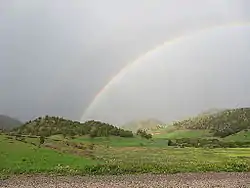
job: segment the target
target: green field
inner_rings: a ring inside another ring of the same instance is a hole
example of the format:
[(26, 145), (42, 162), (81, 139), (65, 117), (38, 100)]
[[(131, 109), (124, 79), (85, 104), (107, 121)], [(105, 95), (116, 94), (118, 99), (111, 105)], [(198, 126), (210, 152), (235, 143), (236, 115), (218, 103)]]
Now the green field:
[(171, 127), (167, 127), (169, 128), (161, 129), (157, 130), (153, 136), (155, 138), (175, 139), (188, 138), (192, 139), (193, 138), (201, 138), (205, 139), (206, 138), (210, 139), (215, 138), (220, 140), (229, 141), (234, 141), (245, 142), (250, 141), (250, 129), (241, 131), (237, 133), (230, 135), (224, 138), (217, 137), (213, 137), (212, 133), (208, 130), (202, 130), (194, 129), (196, 130), (188, 129), (178, 129)]
[(87, 143), (94, 143), (98, 145), (107, 145), (113, 147), (136, 147), (141, 146), (150, 147), (166, 147), (167, 143), (167, 140), (165, 139), (160, 139), (148, 140), (137, 137), (131, 138), (114, 137), (106, 138), (102, 137), (98, 137), (94, 139), (89, 139), (89, 137), (81, 137), (71, 140), (73, 141)]
[[(87, 137), (82, 137), (66, 140), (57, 140), (47, 139), (41, 148), (30, 143), (38, 143), (38, 138), (26, 138), (27, 143), (8, 138), (2, 134), (0, 137), (0, 175), (7, 175), (25, 173), (37, 173), (70, 174), (115, 174), (138, 173), (166, 173), (189, 172), (220, 171), (250, 171), (250, 148), (216, 149), (190, 148), (176, 148), (167, 146), (166, 140), (162, 139), (147, 140), (139, 138), (120, 138), (116, 137), (104, 138), (97, 138), (91, 139)], [(94, 143), (91, 153), (88, 153), (88, 147)], [(55, 137), (59, 139), (62, 137)]]
[(235, 134), (229, 136), (224, 139), (224, 140), (229, 141), (242, 141), (242, 140), (246, 141), (250, 141), (250, 130), (246, 130), (248, 131), (242, 131)]
[(62, 171), (65, 169), (60, 169), (61, 167), (65, 167), (69, 166), (74, 169), (78, 168), (82, 168), (88, 165), (92, 165), (98, 162), (90, 159), (68, 154), (64, 154), (57, 151), (46, 148), (39, 148), (30, 144), (23, 143), (19, 141), (7, 139), (5, 136), (0, 136), (0, 171), (3, 173), (26, 173), (47, 172), (51, 172)]
[(189, 138), (203, 138), (210, 137), (212, 136), (210, 132), (209, 134), (209, 130), (193, 130), (187, 129), (184, 129), (180, 130), (173, 130), (168, 132), (168, 130), (163, 130), (160, 132), (159, 130), (159, 134), (155, 134), (154, 137), (155, 138), (163, 138), (172, 139)]

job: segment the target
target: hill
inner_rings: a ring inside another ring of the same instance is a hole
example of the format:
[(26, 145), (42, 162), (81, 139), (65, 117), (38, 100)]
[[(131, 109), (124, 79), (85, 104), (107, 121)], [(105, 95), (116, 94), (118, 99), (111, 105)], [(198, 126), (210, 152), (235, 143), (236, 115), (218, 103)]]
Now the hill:
[(250, 108), (238, 108), (236, 109), (230, 109), (219, 111), (219, 110), (215, 112), (211, 113), (203, 113), (195, 117), (187, 119), (182, 121), (174, 122), (172, 125), (165, 129), (158, 130), (157, 137), (161, 137), (165, 134), (165, 137), (178, 137), (182, 136), (183, 137), (190, 137), (187, 135), (193, 135), (191, 136), (197, 135), (197, 137), (219, 137), (224, 138), (228, 136), (237, 134), (238, 133), (243, 132), (250, 129)]
[(122, 126), (122, 128), (135, 132), (140, 129), (147, 130), (149, 131), (153, 129), (156, 129), (162, 126), (161, 125), (165, 124), (164, 123), (158, 120), (154, 119), (146, 119), (148, 120), (144, 120), (134, 121), (130, 122)]
[(19, 126), (22, 125), (22, 124), (23, 123), (18, 120), (5, 115), (0, 115), (0, 129), (9, 130)]
[(98, 121), (88, 121), (84, 123), (81, 123), (77, 121), (68, 120), (60, 117), (52, 117), (46, 116), (44, 117), (40, 117), (32, 121), (30, 121), (21, 126), (14, 129), (13, 128), (13, 132), (20, 134), (29, 135), (41, 135), (45, 136), (58, 135), (60, 134), (64, 136), (76, 136), (88, 135), (92, 137), (111, 136), (129, 137), (133, 137), (133, 133), (131, 131), (127, 131), (109, 124)]

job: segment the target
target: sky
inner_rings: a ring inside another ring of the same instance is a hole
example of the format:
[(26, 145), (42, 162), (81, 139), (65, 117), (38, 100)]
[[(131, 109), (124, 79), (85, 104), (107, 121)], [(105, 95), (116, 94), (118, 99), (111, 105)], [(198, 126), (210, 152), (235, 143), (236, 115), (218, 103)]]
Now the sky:
[[(250, 21), (250, 2), (246, 0), (152, 0), (76, 0), (72, 1), (62, 0), (0, 0), (0, 114), (5, 114), (25, 121), (45, 114), (60, 116), (77, 120), (88, 118), (92, 118), (119, 124), (142, 118), (155, 118), (165, 121), (169, 121), (189, 115), (208, 108), (235, 105), (249, 105), (247, 97), (249, 91), (244, 89), (250, 84), (247, 80), (247, 71), (250, 67), (248, 54), (250, 39), (249, 28), (246, 23)], [(135, 68), (126, 69), (128, 73), (115, 84), (111, 85), (103, 94), (96, 99), (97, 94), (125, 67), (131, 63), (135, 62), (138, 57), (145, 57)], [(143, 56), (146, 52), (151, 51), (166, 41), (170, 41), (179, 36), (191, 36), (171, 45), (167, 45), (152, 54)], [(227, 83), (232, 83), (236, 79), (234, 87), (225, 86), (217, 95), (214, 91)], [(216, 27), (235, 23), (243, 26), (216, 29)], [(196, 83), (197, 80), (207, 81), (210, 87), (205, 87), (203, 83)], [(237, 95), (231, 93), (235, 86), (239, 89)], [(228, 95), (224, 102), (220, 102)], [(199, 88), (198, 91), (192, 87)]]

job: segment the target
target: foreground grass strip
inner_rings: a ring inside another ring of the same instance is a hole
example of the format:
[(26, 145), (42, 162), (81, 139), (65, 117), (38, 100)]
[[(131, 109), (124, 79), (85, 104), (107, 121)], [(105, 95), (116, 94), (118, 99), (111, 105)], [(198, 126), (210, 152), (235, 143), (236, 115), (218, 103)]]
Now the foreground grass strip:
[(179, 148), (167, 147), (163, 148), (162, 146), (158, 147), (124, 147), (120, 146), (108, 147), (108, 148), (103, 145), (96, 145), (94, 151), (95, 160), (67, 153), (61, 153), (51, 149), (45, 148), (39, 148), (30, 144), (26, 144), (15, 140), (11, 140), (1, 136), (0, 139), (0, 177), (6, 177), (12, 174), (34, 174), (39, 173), (61, 175), (107, 175), (130, 174), (153, 173), (157, 174), (168, 173), (191, 172), (250, 172), (250, 148), (225, 149)]
[(93, 165), (99, 162), (90, 159), (72, 155), (60, 153), (56, 151), (50, 149), (44, 148), (38, 148), (38, 147), (13, 140), (9, 140), (1, 136), (0, 141), (0, 170), (1, 174), (16, 173), (14, 174), (23, 173), (43, 173), (58, 172), (60, 173), (65, 171), (65, 172), (69, 173), (74, 170), (83, 168), (89, 165)]

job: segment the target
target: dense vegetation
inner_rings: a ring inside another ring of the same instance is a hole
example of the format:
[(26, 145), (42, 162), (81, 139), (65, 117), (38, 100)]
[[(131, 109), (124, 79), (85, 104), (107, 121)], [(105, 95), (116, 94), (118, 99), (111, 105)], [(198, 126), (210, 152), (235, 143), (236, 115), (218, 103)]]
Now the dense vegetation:
[(246, 148), (250, 147), (250, 141), (228, 141), (216, 139), (209, 139), (191, 138), (180, 138), (182, 139), (168, 140), (168, 145), (171, 146), (178, 146), (183, 148), (186, 147), (206, 148)]
[(32, 121), (30, 121), (21, 126), (14, 129), (13, 131), (16, 133), (26, 135), (33, 135), (44, 136), (49, 137), (47, 136), (62, 134), (64, 137), (69, 136), (77, 136), (88, 135), (93, 138), (96, 137), (121, 136), (119, 137), (133, 137), (133, 133), (130, 131), (125, 130), (114, 126), (109, 124), (98, 121), (88, 121), (84, 123), (81, 123), (77, 121), (67, 120), (63, 118), (59, 117), (52, 117), (46, 116), (44, 117), (40, 117)]
[(174, 123), (173, 125), (178, 128), (192, 129), (196, 129), (201, 130), (201, 129), (210, 130), (211, 133), (213, 133), (213, 136), (220, 137), (225, 137), (239, 132), (245, 130), (250, 129), (250, 108), (237, 108), (239, 109), (226, 110), (212, 114), (205, 114), (192, 118)]
[(23, 123), (18, 120), (5, 115), (0, 115), (0, 129), (5, 130), (9, 130), (15, 128), (13, 127), (17, 127), (21, 125), (23, 125), (21, 124)]

